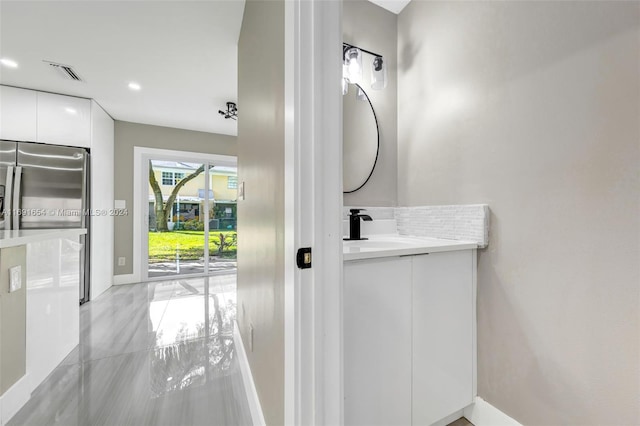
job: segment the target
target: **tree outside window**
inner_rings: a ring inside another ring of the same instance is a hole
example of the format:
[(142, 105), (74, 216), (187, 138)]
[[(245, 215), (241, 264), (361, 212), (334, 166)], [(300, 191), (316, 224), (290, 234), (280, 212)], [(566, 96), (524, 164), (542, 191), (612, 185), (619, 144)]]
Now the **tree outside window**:
[(162, 184), (165, 185), (165, 176), (167, 180), (171, 179), (175, 186), (171, 189), (171, 193), (165, 203), (163, 200), (162, 190), (156, 179), (152, 162), (150, 159), (149, 164), (149, 182), (154, 193), (155, 205), (154, 205), (156, 221), (156, 232), (166, 232), (169, 230), (167, 224), (172, 213), (175, 201), (181, 188), (191, 180), (195, 178), (204, 171), (204, 165), (202, 165), (196, 170), (187, 176), (180, 172), (162, 172)]

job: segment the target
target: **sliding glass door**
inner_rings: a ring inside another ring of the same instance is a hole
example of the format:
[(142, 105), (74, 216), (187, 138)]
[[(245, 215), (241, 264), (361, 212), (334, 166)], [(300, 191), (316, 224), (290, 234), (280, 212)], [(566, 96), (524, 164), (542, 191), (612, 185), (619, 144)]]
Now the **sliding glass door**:
[(149, 180), (147, 196), (148, 210), (147, 276), (151, 279), (166, 277), (236, 272), (236, 222), (237, 172), (235, 167), (223, 167), (208, 163), (178, 161), (163, 159), (148, 159)]

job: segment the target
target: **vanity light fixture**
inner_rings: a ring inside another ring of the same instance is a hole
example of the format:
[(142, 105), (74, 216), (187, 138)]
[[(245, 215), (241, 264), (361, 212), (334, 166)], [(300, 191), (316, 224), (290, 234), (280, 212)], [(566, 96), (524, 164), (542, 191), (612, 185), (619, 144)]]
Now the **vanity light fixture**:
[(362, 52), (359, 48), (353, 47), (346, 47), (344, 53), (344, 62), (346, 69), (348, 82), (352, 84), (360, 84), (362, 80)]
[(346, 65), (345, 67), (343, 64), (343, 69), (342, 88), (342, 94), (344, 95), (348, 94), (348, 89), (349, 83), (347, 77)]
[(226, 111), (222, 110), (218, 110), (219, 114), (223, 115), (225, 119), (230, 119), (237, 120), (238, 111), (236, 103), (232, 102), (228, 102), (226, 103), (227, 109)]
[(371, 87), (375, 90), (380, 90), (385, 88), (387, 84), (387, 77), (386, 62), (382, 55), (347, 43), (343, 43), (343, 73), (342, 92), (344, 96), (348, 91), (348, 84), (361, 84), (362, 78), (362, 58), (364, 52), (374, 57), (371, 72)]
[(382, 56), (376, 56), (374, 59), (371, 71), (371, 81), (372, 81), (371, 85), (372, 89), (376, 90), (380, 90), (386, 88), (387, 82), (387, 75), (386, 62)]

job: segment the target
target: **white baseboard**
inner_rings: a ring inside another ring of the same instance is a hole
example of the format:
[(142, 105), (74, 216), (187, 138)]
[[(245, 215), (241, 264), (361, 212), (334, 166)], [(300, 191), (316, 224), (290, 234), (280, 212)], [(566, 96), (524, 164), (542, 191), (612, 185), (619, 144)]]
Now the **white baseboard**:
[(0, 398), (0, 426), (7, 424), (12, 417), (23, 407), (30, 398), (31, 394), (29, 375), (26, 374), (9, 388)]
[(476, 426), (522, 426), (519, 422), (509, 416), (479, 397), (476, 397), (475, 403), (469, 406), (464, 409), (464, 417)]
[(254, 426), (265, 426), (266, 424), (253, 378), (248, 360), (242, 340), (237, 321), (234, 321), (234, 343), (235, 349), (240, 366), (244, 387), (249, 405), (252, 421)]
[(123, 274), (119, 275), (114, 275), (113, 280), (113, 285), (124, 285), (129, 284), (138, 283), (139, 281), (135, 275), (136, 274)]

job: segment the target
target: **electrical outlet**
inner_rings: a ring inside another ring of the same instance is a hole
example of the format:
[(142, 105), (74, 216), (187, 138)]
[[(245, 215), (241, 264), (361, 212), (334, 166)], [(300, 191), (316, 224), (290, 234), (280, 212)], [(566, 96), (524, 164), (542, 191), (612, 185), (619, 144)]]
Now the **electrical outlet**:
[(10, 284), (9, 293), (14, 292), (20, 289), (21, 289), (22, 285), (21, 272), (21, 266), (19, 265), (17, 266), (12, 267), (9, 269), (10, 279)]
[(253, 347), (254, 333), (254, 329), (252, 324), (249, 324), (249, 348), (252, 353), (253, 351)]
[(124, 257), (118, 257), (118, 266), (125, 266), (126, 262), (126, 258)]

